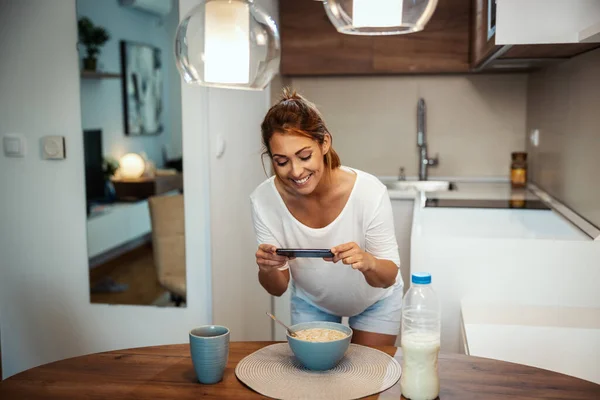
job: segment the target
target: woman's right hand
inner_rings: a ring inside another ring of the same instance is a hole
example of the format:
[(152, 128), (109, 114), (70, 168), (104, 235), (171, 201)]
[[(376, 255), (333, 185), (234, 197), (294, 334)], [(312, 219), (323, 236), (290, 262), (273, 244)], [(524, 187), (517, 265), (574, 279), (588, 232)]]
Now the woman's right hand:
[(261, 244), (258, 248), (256, 255), (256, 262), (259, 268), (263, 272), (269, 273), (281, 268), (283, 268), (291, 258), (280, 256), (276, 254), (277, 247), (273, 245), (265, 244)]

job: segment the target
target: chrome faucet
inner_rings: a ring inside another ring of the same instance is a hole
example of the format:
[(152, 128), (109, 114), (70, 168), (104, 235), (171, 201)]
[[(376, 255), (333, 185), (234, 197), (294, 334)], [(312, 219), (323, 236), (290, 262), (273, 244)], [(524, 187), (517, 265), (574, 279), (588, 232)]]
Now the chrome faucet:
[(405, 181), (406, 179), (405, 171), (404, 167), (400, 167), (399, 172), (398, 180), (401, 181)]
[(428, 179), (428, 174), (427, 170), (428, 166), (437, 166), (439, 163), (439, 159), (437, 153), (434, 158), (428, 158), (425, 124), (425, 101), (421, 98), (418, 103), (417, 116), (417, 145), (419, 149), (419, 180), (424, 181)]

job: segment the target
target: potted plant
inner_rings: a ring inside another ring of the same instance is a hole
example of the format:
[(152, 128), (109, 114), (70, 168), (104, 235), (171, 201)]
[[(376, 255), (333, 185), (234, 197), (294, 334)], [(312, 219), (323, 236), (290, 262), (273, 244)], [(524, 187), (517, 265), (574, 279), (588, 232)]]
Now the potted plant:
[(102, 27), (94, 25), (90, 19), (86, 17), (83, 17), (78, 20), (78, 29), (79, 41), (86, 47), (87, 55), (83, 60), (84, 70), (96, 71), (97, 63), (97, 57), (100, 52), (100, 47), (104, 45), (110, 38), (110, 36), (106, 30)]
[(116, 173), (119, 167), (119, 162), (112, 157), (108, 156), (104, 157), (102, 166), (105, 180), (105, 197), (108, 201), (113, 202), (116, 198), (116, 191), (113, 183), (111, 179)]

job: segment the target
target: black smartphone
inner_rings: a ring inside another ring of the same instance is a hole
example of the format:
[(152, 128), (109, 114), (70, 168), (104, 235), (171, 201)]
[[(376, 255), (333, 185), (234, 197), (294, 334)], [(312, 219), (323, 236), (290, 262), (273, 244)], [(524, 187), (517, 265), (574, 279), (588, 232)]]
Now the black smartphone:
[(282, 248), (284, 249), (277, 249), (276, 254), (281, 256), (301, 258), (331, 258), (335, 255), (328, 249), (288, 249)]

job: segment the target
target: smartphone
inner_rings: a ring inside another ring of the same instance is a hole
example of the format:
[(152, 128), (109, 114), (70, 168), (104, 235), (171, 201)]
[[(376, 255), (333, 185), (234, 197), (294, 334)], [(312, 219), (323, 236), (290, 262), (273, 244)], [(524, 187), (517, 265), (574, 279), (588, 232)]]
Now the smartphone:
[(281, 256), (301, 258), (331, 258), (335, 255), (328, 249), (287, 249), (277, 249), (276, 254)]

